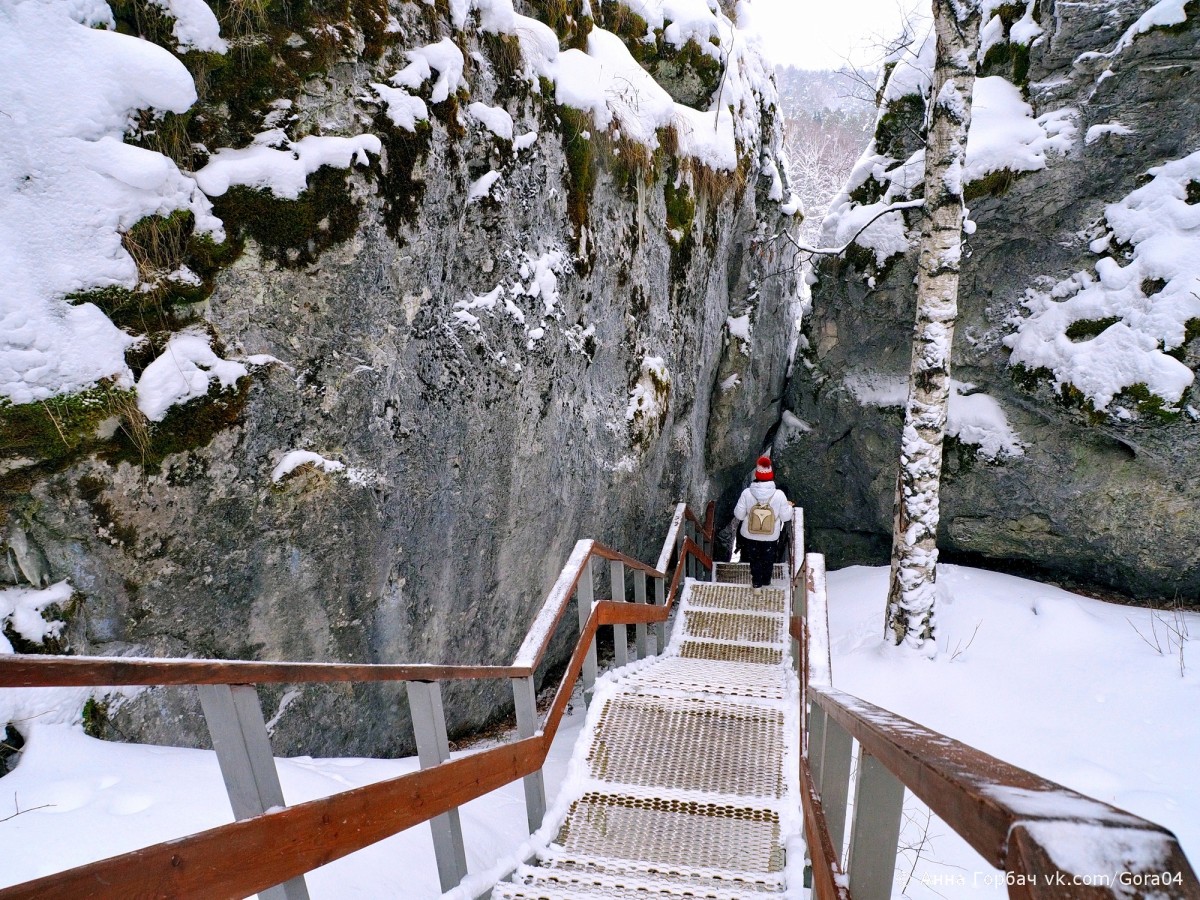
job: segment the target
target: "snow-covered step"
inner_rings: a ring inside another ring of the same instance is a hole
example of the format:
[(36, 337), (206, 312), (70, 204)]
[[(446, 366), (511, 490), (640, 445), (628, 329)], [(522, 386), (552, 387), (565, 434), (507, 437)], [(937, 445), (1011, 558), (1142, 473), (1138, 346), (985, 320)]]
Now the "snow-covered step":
[(651, 885), (646, 883), (636, 882), (618, 886), (563, 884), (552, 882), (539, 882), (528, 884), (509, 884), (497, 886), (491, 896), (503, 900), (605, 900), (609, 898), (692, 898), (696, 900), (742, 900), (746, 895), (740, 892), (712, 891), (691, 886)]
[(636, 689), (644, 691), (670, 691), (703, 693), (724, 696), (780, 700), (786, 696), (787, 674), (778, 668), (747, 663), (725, 662), (677, 657), (665, 657), (652, 668), (637, 672), (628, 677), (628, 683)]
[(741, 900), (748, 895), (764, 895), (781, 892), (781, 885), (717, 879), (665, 876), (639, 872), (608, 873), (594, 869), (546, 868), (522, 867), (514, 874), (510, 887), (493, 895), (517, 897), (539, 896), (549, 898), (572, 897), (652, 896), (706, 898), (710, 900)]
[(635, 876), (645, 881), (665, 880), (673, 884), (690, 885), (708, 890), (741, 893), (770, 893), (783, 891), (784, 883), (782, 872), (751, 873), (705, 866), (697, 866), (630, 860), (616, 860), (576, 853), (567, 853), (560, 847), (552, 845), (539, 853), (539, 867), (568, 874), (613, 877)]

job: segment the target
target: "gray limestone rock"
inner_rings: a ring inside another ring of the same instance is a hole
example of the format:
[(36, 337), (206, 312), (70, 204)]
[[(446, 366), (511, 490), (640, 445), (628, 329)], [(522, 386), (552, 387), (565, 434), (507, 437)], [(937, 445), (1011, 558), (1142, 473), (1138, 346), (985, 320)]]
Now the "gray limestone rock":
[[(1045, 170), (1018, 175), (1006, 189), (968, 203), (979, 230), (969, 239), (960, 292), (960, 316), (955, 337), (954, 377), (995, 398), (1026, 447), (1022, 456), (988, 461), (968, 445), (949, 441), (943, 482), (940, 544), (943, 558), (1034, 571), (1148, 598), (1196, 598), (1200, 593), (1200, 485), (1195, 463), (1200, 447), (1200, 426), (1185, 414), (1166, 421), (1145, 407), (1125, 421), (1091, 413), (1059, 395), (1045, 379), (1023, 377), (1009, 365), (1009, 350), (1002, 342), (1023, 314), (1024, 293), (1094, 267), (1098, 256), (1087, 248), (1105, 208), (1144, 183), (1147, 169), (1185, 156), (1200, 147), (1195, 98), (1200, 95), (1199, 25), (1194, 7), (1184, 25), (1149, 30), (1113, 59), (1076, 59), (1086, 51), (1107, 51), (1150, 4), (1142, 2), (1060, 3), (1041, 1), (1037, 12), (1045, 34), (1031, 46), (1028, 89), (1035, 116), (1065, 107), (1078, 109), (1078, 137), (1067, 155), (1052, 155)], [(784, 406), (812, 430), (785, 429), (777, 441), (778, 467), (806, 508), (815, 548), (829, 554), (831, 565), (887, 560), (903, 401), (863, 402), (852, 388), (864, 378), (904, 378), (908, 363), (913, 315), (913, 265), (901, 257), (880, 272), (835, 259), (820, 263), (812, 314), (803, 326), (805, 342)], [(1116, 120), (1132, 130), (1084, 143), (1087, 128)], [(1183, 360), (1195, 371), (1200, 349), (1194, 340), (1183, 348)]]
[[(553, 103), (536, 93), (501, 94), (483, 46), (470, 36), (471, 99), (506, 106), (521, 133), (538, 131), (537, 143), (518, 152), (453, 107), (424, 134), (387, 133), (384, 158), (372, 175), (354, 174), (349, 187), (362, 208), (354, 234), (301, 267), (281, 265), (252, 242), (192, 317), (219, 338), (227, 359), (268, 354), (275, 362), (257, 361), (224, 426), (198, 445), (150, 463), (93, 456), (24, 480), (29, 492), (10, 508), (45, 552), (53, 579), (69, 578), (84, 600), (66, 632), (74, 652), (278, 660), (501, 664), (509, 662), (577, 539), (593, 537), (647, 561), (656, 558), (674, 502), (700, 503), (723, 488), (778, 416), (797, 282), (779, 234), (792, 226), (753, 165), (700, 187), (686, 255), (667, 231), (664, 189), (678, 171), (669, 157), (632, 177), (594, 147), (597, 175), (580, 225), (572, 223), (570, 139)], [(276, 753), (395, 755), (413, 749), (402, 685), (262, 688)], [(108, 733), (134, 739), (206, 745), (192, 689), (167, 687), (112, 706)], [(306, 90), (296, 114), (353, 130), (363, 114), (355, 99), (378, 73), (344, 66)], [(450, 733), (462, 734), (512, 710), (508, 684), (471, 682), (445, 686)], [(631, 405), (648, 357), (658, 359), (668, 375), (651, 411), (634, 416)], [(304, 465), (273, 481), (285, 452), (306, 449), (347, 465), (341, 473)], [(748, 354), (724, 340), (726, 318), (745, 313), (754, 320), (755, 341)], [(468, 186), (490, 168), (503, 173), (490, 198), (468, 203)], [(774, 152), (778, 137), (769, 120), (758, 147), (746, 148), (749, 161)], [(424, 6), (405, 6), (409, 45), (418, 44)], [(541, 676), (560, 663), (572, 637), (565, 627)], [(737, 390), (717, 390), (718, 381), (737, 372)], [(557, 296), (533, 286), (552, 275)]]

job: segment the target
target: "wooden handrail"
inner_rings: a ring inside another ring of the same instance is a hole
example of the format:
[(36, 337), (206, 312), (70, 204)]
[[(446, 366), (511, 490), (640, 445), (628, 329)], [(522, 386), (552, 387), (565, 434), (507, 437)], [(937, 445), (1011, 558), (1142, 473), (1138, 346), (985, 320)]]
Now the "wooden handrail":
[(30, 655), (17, 654), (0, 657), (0, 687), (119, 686), (166, 686), (216, 684), (316, 683), (496, 679), (529, 676), (530, 669), (511, 666), (462, 666), (265, 662), (237, 660), (140, 658)]
[[(1193, 892), (1171, 895), (1200, 897), (1200, 885), (1174, 835), (1163, 827), (1076, 792), (832, 687), (809, 686), (808, 697), (861, 744), (862, 750), (882, 763), (934, 812), (995, 867), (1019, 874), (1034, 875), (1039, 883), (1054, 872), (1062, 872), (1067, 884), (1092, 884), (1097, 877), (1125, 874), (1133, 885), (1151, 883), (1139, 879), (1168, 871), (1180, 874), (1182, 884), (1191, 884)], [(1072, 846), (1089, 846), (1089, 865), (1101, 864), (1106, 871), (1072, 870)], [(1115, 853), (1102, 863), (1105, 842), (1115, 846), (1136, 846), (1145, 851), (1134, 855)], [(1049, 859), (1057, 860), (1057, 865), (1044, 869)]]
[(585, 539), (577, 542), (568, 560), (538, 613), (514, 659), (513, 666), (530, 674), (540, 665), (560, 621), (566, 610), (590, 559), (594, 557), (623, 563), (627, 568), (645, 572), (649, 577), (664, 578), (666, 573), (593, 540)]
[(813, 861), (813, 895), (821, 900), (850, 900), (850, 894), (839, 859), (840, 847), (835, 850), (819, 795), (806, 756), (800, 762), (801, 798), (804, 815), (805, 836), (810, 857)]
[(705, 510), (705, 518), (703, 522), (697, 517), (688, 504), (682, 502), (677, 505), (661, 549), (657, 564), (657, 571), (665, 572), (678, 542), (678, 534), (685, 521), (690, 521), (698, 526), (705, 541), (711, 546), (715, 535), (715, 501), (709, 501)]
[[(664, 572), (597, 542), (581, 540), (530, 629), (512, 666), (400, 664), (374, 664), (75, 656), (16, 654), (0, 656), (0, 688), (13, 687), (108, 686), (169, 686), (211, 684), (256, 684), (466, 680), (529, 677), (536, 670), (578, 583), (584, 564), (591, 556), (621, 562), (629, 568), (646, 572), (649, 577), (666, 577)], [(693, 552), (711, 569), (711, 560), (693, 543)]]
[[(1085, 796), (832, 687), (823, 557), (811, 553), (806, 559), (806, 618), (793, 617), (789, 631), (798, 644), (802, 665), (801, 702), (804, 721), (808, 705), (823, 711), (826, 734), (833, 721), (859, 742), (862, 752), (879, 762), (992, 865), (1009, 873), (1009, 898), (1108, 898), (1150, 895), (1200, 900), (1200, 882), (1173, 833), (1161, 826)], [(814, 893), (818, 900), (850, 900), (838, 849), (832, 845), (821, 800), (810, 769), (806, 731), (801, 762), (801, 795), (813, 872)], [(1164, 885), (1164, 872), (1179, 881)]]
[[(253, 817), (23, 883), (0, 890), (0, 900), (73, 900), (78, 897), (180, 896), (232, 900), (283, 882), (457, 807), (484, 794), (536, 772), (543, 765), (599, 626), (666, 621), (676, 601), (685, 559), (690, 554), (711, 570), (712, 560), (689, 538), (684, 538), (669, 593), (662, 607), (607, 600), (594, 606), (581, 633), (541, 730), (534, 736), (413, 773)], [(437, 680), (424, 677), (445, 667), (347, 666), (328, 664), (245, 663), (245, 666), (292, 667), (293, 671), (319, 665), (325, 670), (419, 669), (420, 678), (404, 678), (397, 670), (392, 680)], [(629, 558), (591, 541), (580, 541), (568, 564), (576, 570), (572, 585), (592, 555), (625, 561)], [(195, 663), (190, 679), (206, 674), (213, 661), (183, 660), (137, 661), (98, 659), (146, 665)], [(497, 672), (528, 671), (519, 667), (474, 667), (487, 673), (478, 677), (511, 677)], [(168, 683), (254, 683), (248, 667), (233, 681), (173, 681)], [(77, 680), (63, 683), (110, 684), (114, 682)], [(447, 667), (445, 671), (458, 674), (467, 667)], [(0, 669), (13, 658), (0, 659)], [(232, 663), (215, 661), (222, 668)]]

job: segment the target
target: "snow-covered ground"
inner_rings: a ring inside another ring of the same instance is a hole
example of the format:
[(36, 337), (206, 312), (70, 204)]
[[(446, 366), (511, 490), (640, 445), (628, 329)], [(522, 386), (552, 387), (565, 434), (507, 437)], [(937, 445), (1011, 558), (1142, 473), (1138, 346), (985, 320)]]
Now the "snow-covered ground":
[[(939, 566), (939, 656), (932, 661), (884, 651), (882, 637), (888, 569), (852, 567), (828, 575), (833, 685), (1080, 792), (1161, 824), (1175, 832), (1194, 866), (1200, 859), (1200, 646), (1200, 614), (1164, 612), (1105, 603), (1025, 579), (959, 566)], [(916, 847), (901, 854), (897, 891), (914, 898), (1006, 895), (1004, 883), (988, 882), (996, 873), (943, 823), (933, 819), (922, 847), (927, 813), (910, 795), (900, 844)], [(1176, 629), (1196, 639), (1183, 642), (1183, 674)]]
[[(1076, 790), (1162, 824), (1175, 832), (1192, 861), (1200, 860), (1200, 707), (1200, 646), (1175, 635), (1200, 635), (1200, 616), (1112, 605), (1024, 579), (957, 566), (939, 568), (939, 658), (931, 660), (898, 656), (881, 648), (887, 569), (854, 567), (829, 574), (829, 598), (834, 685)], [(67, 725), (34, 725), (17, 769), (0, 780), (0, 887), (232, 820), (214, 755), (207, 751), (98, 742)], [(364, 897), (434, 898), (439, 892), (428, 827), (419, 826), (311, 873), (308, 880), (316, 900)], [(971, 896), (1004, 890), (991, 869), (944, 825), (926, 816), (910, 798), (896, 891), (914, 898)], [(467, 805), (461, 810), (469, 868), (477, 874), (512, 856), (526, 839), (523, 789), (518, 782)], [(278, 761), (285, 796), (291, 804), (412, 771), (416, 760), (319, 760), (297, 758)], [(582, 704), (577, 702), (557, 736), (546, 771), (551, 806), (567, 772), (570, 753), (583, 725)]]
[[(18, 768), (0, 780), (0, 887), (234, 821), (215, 756), (211, 751), (106, 742), (87, 737), (78, 726), (33, 726)], [(401, 898), (433, 898), (441, 895), (429, 826), (419, 825), (307, 874), (307, 881), (313, 900)], [(465, 805), (460, 811), (469, 872), (481, 872), (512, 856), (528, 837), (523, 786), (519, 781)], [(418, 770), (416, 757), (390, 760), (294, 758), (277, 760), (285, 800), (292, 805)], [(556, 736), (545, 769), (548, 801), (553, 804), (584, 719), (583, 705), (576, 697)]]

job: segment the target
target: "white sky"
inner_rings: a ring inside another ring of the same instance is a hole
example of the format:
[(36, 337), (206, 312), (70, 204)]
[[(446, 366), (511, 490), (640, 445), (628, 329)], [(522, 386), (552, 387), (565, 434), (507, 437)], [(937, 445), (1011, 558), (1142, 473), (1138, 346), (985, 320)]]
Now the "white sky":
[(750, 0), (755, 26), (762, 36), (769, 54), (777, 65), (792, 65), (807, 69), (836, 69), (849, 60), (857, 65), (873, 65), (881, 55), (877, 47), (883, 41), (899, 33), (905, 13), (917, 7), (927, 8), (930, 3), (919, 0)]

